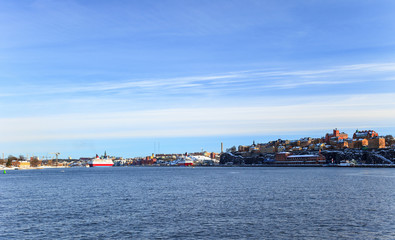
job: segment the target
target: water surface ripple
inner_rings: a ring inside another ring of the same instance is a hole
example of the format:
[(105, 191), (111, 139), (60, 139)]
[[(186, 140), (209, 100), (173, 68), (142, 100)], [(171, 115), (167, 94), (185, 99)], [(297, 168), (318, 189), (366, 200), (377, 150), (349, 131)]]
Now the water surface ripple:
[(333, 239), (339, 238), (362, 239), (395, 239), (395, 171), (391, 169), (313, 168), (245, 168), (231, 167), (227, 168), (137, 167), (123, 168), (86, 168), (10, 171), (1, 175), (0, 208), (0, 239), (139, 239), (143, 238), (200, 239)]

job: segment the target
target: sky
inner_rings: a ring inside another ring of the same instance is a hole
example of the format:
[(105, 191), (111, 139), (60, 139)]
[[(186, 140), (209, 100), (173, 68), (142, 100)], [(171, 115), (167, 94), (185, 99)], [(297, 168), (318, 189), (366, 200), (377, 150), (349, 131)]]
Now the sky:
[(395, 2), (391, 0), (358, 1), (350, 0), (222, 0), (102, 1), (2, 0), (0, 7), (0, 154), (50, 156), (52, 152), (61, 152), (60, 158), (89, 157), (106, 152), (111, 155), (126, 157), (146, 156), (152, 153), (174, 153), (195, 152), (203, 150), (219, 152), (222, 141), (225, 148), (255, 142), (265, 142), (281, 138), (296, 139), (307, 136), (320, 137), (336, 128), (351, 135), (355, 130), (374, 129), (381, 135), (395, 134), (395, 13)]

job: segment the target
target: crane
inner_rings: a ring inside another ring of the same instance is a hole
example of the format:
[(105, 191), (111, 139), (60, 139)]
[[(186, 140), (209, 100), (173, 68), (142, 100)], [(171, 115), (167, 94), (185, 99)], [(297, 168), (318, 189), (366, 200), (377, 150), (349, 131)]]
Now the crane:
[(54, 152), (56, 153), (50, 153), (48, 154), (52, 154), (56, 155), (56, 166), (58, 162), (58, 156), (61, 154), (58, 152)]

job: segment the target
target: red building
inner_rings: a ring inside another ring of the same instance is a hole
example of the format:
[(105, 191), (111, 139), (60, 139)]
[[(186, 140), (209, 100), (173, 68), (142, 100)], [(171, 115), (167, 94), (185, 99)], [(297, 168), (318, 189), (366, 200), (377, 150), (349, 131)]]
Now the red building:
[(280, 152), (276, 154), (275, 157), (276, 162), (286, 161), (287, 157), (292, 154), (289, 152)]
[(210, 158), (213, 159), (217, 158), (216, 157), (216, 153), (212, 152), (210, 154)]
[(275, 159), (276, 159), (275, 163), (278, 164), (325, 164), (326, 162), (326, 158), (320, 153), (317, 155), (313, 154), (309, 155), (291, 155), (291, 153), (287, 152), (277, 153)]
[(337, 142), (338, 141), (342, 139), (346, 139), (348, 138), (348, 134), (347, 134), (343, 132), (340, 133), (338, 129), (334, 129), (332, 134), (328, 133), (326, 134), (325, 138), (325, 142), (329, 144), (332, 139), (333, 142), (333, 140)]

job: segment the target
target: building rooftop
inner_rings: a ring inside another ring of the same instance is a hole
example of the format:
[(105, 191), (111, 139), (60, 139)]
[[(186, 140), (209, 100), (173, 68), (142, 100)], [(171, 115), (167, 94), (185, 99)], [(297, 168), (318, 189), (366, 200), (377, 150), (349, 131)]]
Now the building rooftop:
[(320, 155), (291, 155), (289, 156), (288, 157), (288, 158), (292, 158), (303, 157), (307, 158), (308, 157), (317, 157)]

